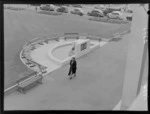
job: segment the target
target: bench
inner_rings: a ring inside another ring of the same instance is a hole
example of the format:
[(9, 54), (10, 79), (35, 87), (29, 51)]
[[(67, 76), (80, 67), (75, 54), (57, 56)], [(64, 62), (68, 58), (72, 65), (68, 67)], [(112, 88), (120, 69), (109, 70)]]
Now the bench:
[(23, 55), (21, 55), (21, 58), (23, 59), (27, 58)]
[(31, 63), (29, 67), (31, 68), (37, 66), (35, 64)]
[(96, 40), (100, 42), (101, 40), (102, 42), (102, 39), (98, 37), (94, 36), (87, 36), (87, 39), (94, 40)]
[(79, 34), (77, 33), (64, 33), (64, 38), (65, 40), (70, 39), (79, 39)]
[(70, 36), (74, 35), (78, 35), (77, 36), (80, 34), (76, 33), (64, 33), (65, 37), (67, 35), (72, 35)]
[(31, 48), (31, 50), (35, 50), (36, 49), (33, 45)]
[(47, 73), (46, 68), (48, 68), (35, 62), (31, 60), (27, 60), (30, 61), (31, 65), (30, 67), (34, 67), (37, 66), (41, 72), (43, 74)]
[(26, 65), (31, 65), (28, 67), (34, 67), (35, 66), (31, 60), (27, 58), (25, 58), (24, 61)]
[(52, 38), (50, 39), (52, 40), (59, 41), (59, 37), (54, 37)]
[(44, 45), (43, 42), (40, 42), (37, 44)]
[(39, 68), (42, 73), (42, 74), (47, 73), (46, 68), (48, 68), (35, 62), (34, 61), (27, 58), (25, 59), (24, 60), (26, 65), (29, 65), (30, 68), (32, 68), (36, 66)]
[(26, 91), (32, 87), (33, 87), (38, 84), (42, 84), (42, 82), (43, 76), (39, 74), (38, 76), (36, 73), (32, 73), (32, 74), (17, 81), (18, 85), (18, 87), (17, 91), (18, 91), (24, 94), (26, 93)]
[(77, 36), (65, 36), (64, 38), (65, 40), (70, 39), (79, 39), (79, 37)]
[(51, 41), (54, 40), (55, 41), (59, 41), (59, 37), (55, 37), (51, 38), (47, 38), (42, 41), (48, 44), (50, 40)]
[(39, 66), (40, 70), (42, 74), (43, 74), (47, 73), (46, 69), (47, 67), (40, 65)]

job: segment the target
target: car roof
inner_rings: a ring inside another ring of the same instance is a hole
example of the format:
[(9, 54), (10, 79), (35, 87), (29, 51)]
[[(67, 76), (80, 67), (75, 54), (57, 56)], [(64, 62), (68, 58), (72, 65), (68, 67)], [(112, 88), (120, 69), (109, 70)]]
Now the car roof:
[(82, 12), (84, 11), (80, 8), (76, 8), (73, 10), (77, 10), (76, 9), (81, 11)]
[(60, 8), (68, 8), (65, 6), (60, 6)]
[(114, 11), (111, 13), (117, 13), (121, 14), (121, 12), (119, 11)]
[(56, 8), (55, 7), (55, 5), (51, 4), (50, 3), (50, 7)]

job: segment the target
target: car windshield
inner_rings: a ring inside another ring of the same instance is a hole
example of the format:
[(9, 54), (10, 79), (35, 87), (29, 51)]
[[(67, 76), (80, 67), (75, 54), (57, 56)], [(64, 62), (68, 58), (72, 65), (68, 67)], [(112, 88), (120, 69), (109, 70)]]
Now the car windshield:
[(80, 10), (78, 9), (73, 10), (76, 11), (80, 12)]
[(92, 11), (95, 13), (100, 13), (97, 11)]
[(114, 15), (119, 15), (119, 13), (111, 13)]
[(94, 10), (91, 12), (97, 13), (101, 13), (101, 11), (95, 10)]

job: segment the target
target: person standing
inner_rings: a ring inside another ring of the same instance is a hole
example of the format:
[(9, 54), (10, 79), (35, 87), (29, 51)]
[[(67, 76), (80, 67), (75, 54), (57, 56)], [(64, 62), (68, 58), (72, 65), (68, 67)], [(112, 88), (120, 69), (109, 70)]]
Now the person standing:
[[(70, 80), (71, 79), (74, 77), (76, 77), (76, 75), (77, 63), (75, 59), (75, 57), (73, 57), (70, 62), (70, 67), (68, 75), (70, 76)], [(74, 76), (73, 77), (73, 75), (74, 75)]]

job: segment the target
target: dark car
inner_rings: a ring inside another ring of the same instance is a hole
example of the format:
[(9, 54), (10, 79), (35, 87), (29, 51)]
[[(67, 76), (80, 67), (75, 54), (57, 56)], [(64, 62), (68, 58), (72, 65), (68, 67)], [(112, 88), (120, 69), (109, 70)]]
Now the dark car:
[(103, 17), (104, 16), (103, 11), (99, 10), (95, 10), (97, 9), (93, 10), (92, 11), (87, 13), (87, 15), (92, 16), (99, 17)]
[(69, 13), (80, 15), (80, 16), (84, 15), (83, 11), (80, 9), (77, 8), (73, 10)]
[(68, 9), (65, 7), (60, 7), (56, 10), (57, 12), (68, 13)]
[(73, 8), (74, 7), (82, 8), (82, 5), (78, 4), (72, 4)]
[(105, 8), (107, 9), (102, 9), (104, 15), (107, 16), (108, 13), (111, 13), (109, 9)]

